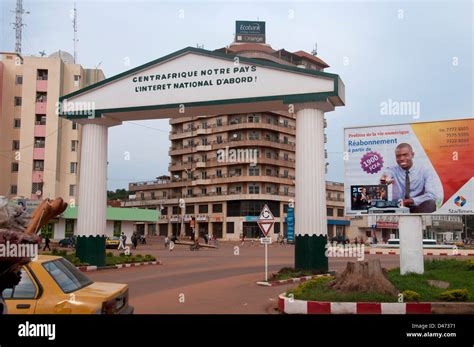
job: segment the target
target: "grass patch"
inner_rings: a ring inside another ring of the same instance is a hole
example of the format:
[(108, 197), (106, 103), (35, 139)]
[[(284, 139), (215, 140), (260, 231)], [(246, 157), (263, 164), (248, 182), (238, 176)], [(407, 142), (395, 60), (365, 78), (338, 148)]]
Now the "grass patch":
[(279, 270), (279, 272), (275, 274), (272, 274), (268, 281), (272, 281), (283, 280), (294, 278), (306, 276), (309, 276), (321, 274), (321, 272), (320, 271), (310, 270), (299, 270), (292, 268), (287, 267)]
[[(447, 290), (441, 288), (433, 287), (428, 284), (428, 280), (439, 280), (448, 282), (450, 285), (448, 290), (461, 289), (466, 289), (468, 293), (466, 301), (474, 301), (474, 271), (470, 270), (470, 266), (469, 261), (460, 261), (453, 259), (448, 259), (444, 260), (437, 260), (425, 261), (425, 273), (422, 275), (414, 274), (400, 275), (399, 267), (388, 271), (388, 278), (400, 292), (408, 291), (412, 291), (419, 294), (418, 301), (425, 302), (445, 301), (442, 295)], [(327, 285), (335, 279), (332, 277), (321, 277), (303, 283), (295, 288), (288, 290), (287, 295), (293, 294), (294, 299), (320, 301), (349, 302), (398, 302), (398, 296), (383, 295), (375, 293), (350, 293), (340, 292), (330, 289)]]

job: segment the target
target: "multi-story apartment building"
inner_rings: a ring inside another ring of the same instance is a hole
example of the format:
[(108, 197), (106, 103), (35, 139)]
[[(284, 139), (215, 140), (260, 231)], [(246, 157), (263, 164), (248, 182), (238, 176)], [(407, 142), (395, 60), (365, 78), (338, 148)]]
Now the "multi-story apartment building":
[(100, 80), (104, 79), (103, 71), (94, 69), (84, 69), (80, 64), (74, 64), (72, 56), (68, 53), (59, 51), (47, 57), (21, 56), (14, 53), (0, 53), (0, 194), (11, 198), (18, 196), (34, 199), (62, 197), (67, 201), (75, 201), (77, 197), (77, 186), (79, 169), (81, 132), (80, 125), (57, 116), (57, 104), (59, 97)]
[[(210, 233), (218, 238), (238, 239), (242, 233), (249, 238), (257, 238), (260, 233), (256, 220), (264, 204), (269, 206), (276, 219), (273, 232), (274, 238), (280, 233), (286, 234), (285, 216), (289, 201), (294, 198), (295, 160), (295, 115), (289, 110), (274, 112), (249, 113), (244, 110), (238, 114), (216, 114), (193, 117), (185, 116), (170, 120), (171, 130), (169, 137), (171, 141), (169, 175), (159, 177), (155, 182), (131, 182), (128, 189), (135, 194), (135, 200), (125, 202), (125, 206), (140, 206), (146, 208), (163, 208), (157, 231), (154, 225), (147, 226), (161, 235), (179, 234), (183, 223), (187, 235), (192, 234), (190, 219), (195, 219), (200, 234)], [(291, 65), (304, 69), (324, 70), (328, 65), (318, 57), (302, 51), (292, 53), (285, 50), (273, 50), (269, 45), (251, 43), (235, 44), (218, 50), (222, 53), (269, 61), (276, 64)], [(333, 235), (344, 233), (349, 222), (343, 212), (343, 188), (340, 184), (328, 183), (329, 223), (329, 228)], [(185, 209), (179, 208), (179, 199), (184, 199)]]

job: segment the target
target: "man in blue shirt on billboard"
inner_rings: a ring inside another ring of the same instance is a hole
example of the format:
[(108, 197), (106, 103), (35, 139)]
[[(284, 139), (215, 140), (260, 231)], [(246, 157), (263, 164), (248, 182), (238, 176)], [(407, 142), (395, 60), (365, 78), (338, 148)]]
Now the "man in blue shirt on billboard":
[(393, 184), (392, 199), (399, 201), (401, 205), (409, 208), (411, 213), (433, 213), (436, 209), (436, 197), (435, 180), (431, 168), (414, 165), (413, 159), (414, 155), (413, 149), (411, 145), (407, 143), (400, 143), (395, 150), (396, 161), (398, 165), (393, 167), (389, 167), (380, 180), (380, 184)]

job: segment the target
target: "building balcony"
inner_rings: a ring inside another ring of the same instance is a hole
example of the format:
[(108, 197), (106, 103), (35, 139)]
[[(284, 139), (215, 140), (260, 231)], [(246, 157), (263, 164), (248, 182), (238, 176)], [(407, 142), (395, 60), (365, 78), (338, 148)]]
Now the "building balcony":
[(45, 158), (45, 148), (36, 148), (36, 146), (33, 150), (33, 159), (36, 160), (44, 160)]
[(34, 128), (34, 136), (37, 137), (46, 137), (46, 125), (41, 125), (35, 125)]
[(286, 142), (280, 140), (262, 139), (243, 139), (229, 140), (219, 142), (215, 141), (211, 142), (211, 144), (206, 146), (197, 145), (193, 146), (181, 146), (171, 147), (168, 154), (171, 156), (188, 154), (195, 153), (199, 151), (205, 151), (229, 148), (242, 147), (252, 147), (257, 148), (262, 147), (275, 148), (287, 151), (295, 151), (295, 143), (290, 141)]
[(43, 182), (43, 176), (44, 172), (42, 171), (33, 171), (32, 174), (32, 183), (39, 183)]
[(46, 114), (47, 112), (47, 102), (36, 102), (35, 109), (35, 113), (38, 114)]
[(189, 129), (183, 129), (179, 131), (171, 131), (169, 138), (171, 140), (176, 140), (191, 137), (198, 135), (214, 134), (238, 130), (251, 129), (261, 129), (270, 130), (291, 135), (295, 135), (296, 131), (295, 126), (290, 124), (286, 125), (277, 122), (273, 123), (261, 122), (254, 122), (242, 121), (238, 123), (222, 122), (222, 125), (212, 124), (205, 128), (199, 126), (195, 128)]
[(36, 91), (39, 92), (47, 92), (48, 82), (48, 80), (37, 80), (36, 83)]

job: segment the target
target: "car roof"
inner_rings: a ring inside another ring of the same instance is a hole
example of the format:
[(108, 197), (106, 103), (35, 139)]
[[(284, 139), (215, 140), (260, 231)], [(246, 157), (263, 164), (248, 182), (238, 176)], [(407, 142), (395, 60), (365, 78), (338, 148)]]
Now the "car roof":
[(38, 255), (37, 259), (32, 262), (39, 263), (43, 263), (54, 260), (60, 259), (63, 258), (59, 256), (45, 255)]

